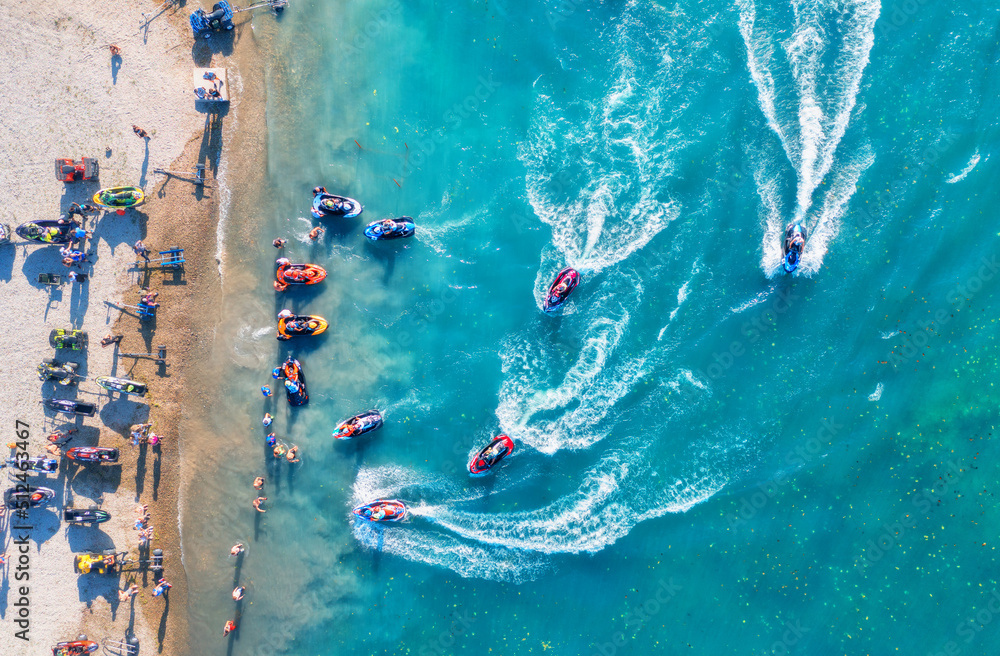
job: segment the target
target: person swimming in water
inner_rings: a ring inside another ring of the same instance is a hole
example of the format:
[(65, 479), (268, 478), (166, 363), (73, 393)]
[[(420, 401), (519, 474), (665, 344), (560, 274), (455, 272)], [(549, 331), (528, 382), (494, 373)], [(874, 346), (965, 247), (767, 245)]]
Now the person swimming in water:
[(241, 543), (237, 543), (231, 548), (230, 553), (231, 556), (237, 556), (243, 553), (245, 549), (244, 545)]

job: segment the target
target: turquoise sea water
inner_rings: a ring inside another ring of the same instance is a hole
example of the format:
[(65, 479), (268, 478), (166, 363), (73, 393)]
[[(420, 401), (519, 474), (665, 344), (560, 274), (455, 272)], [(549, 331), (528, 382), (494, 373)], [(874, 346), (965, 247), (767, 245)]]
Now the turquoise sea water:
[[(255, 18), (253, 39), (265, 61), (267, 105), (266, 187), (229, 214), (224, 231), (224, 324), (218, 328), (213, 361), (229, 377), (212, 403), (209, 433), (225, 459), (199, 469), (183, 523), (195, 643), (222, 652), (221, 626), (232, 614), (233, 565), (224, 555), (237, 539), (249, 546), (238, 577), (249, 589), (230, 654), (360, 654), (987, 654), (1000, 636), (994, 448), (998, 240), (993, 147), (998, 136), (997, 9), (987, 3), (851, 0), (656, 3), (295, 1), (279, 22)], [(321, 243), (308, 242), (310, 189), (317, 184), (363, 201), (366, 213), (354, 222), (329, 221)], [(312, 401), (305, 408), (289, 409), (281, 394), (263, 402), (258, 389), (289, 352), (302, 360)], [(325, 266), (331, 274), (321, 286), (274, 294), (275, 236), (289, 238), (285, 256)], [(500, 431), (514, 437), (518, 451), (491, 476), (473, 481), (464, 470), (470, 455)], [(283, 307), (331, 319), (327, 335), (283, 343), (273, 340), (274, 315)], [(351, 521), (349, 508), (378, 497), (404, 499), (413, 513), (406, 525), (373, 527)], [(349, 444), (329, 436), (337, 420), (374, 406), (385, 414), (385, 428)], [(561, 314), (545, 316), (540, 299), (557, 270), (576, 267), (584, 279)], [(405, 243), (367, 243), (360, 230), (368, 220), (414, 216), (418, 235)], [(811, 232), (799, 274), (780, 273), (780, 233), (795, 218)], [(270, 463), (259, 417), (272, 411), (278, 436), (303, 448), (301, 466)], [(267, 472), (268, 513), (250, 510), (252, 476)]]

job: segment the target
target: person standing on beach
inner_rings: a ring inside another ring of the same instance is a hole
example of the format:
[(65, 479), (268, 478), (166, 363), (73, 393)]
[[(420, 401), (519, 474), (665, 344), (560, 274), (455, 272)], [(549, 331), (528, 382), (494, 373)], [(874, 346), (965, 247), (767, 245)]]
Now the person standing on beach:
[(112, 57), (122, 57), (122, 51), (120, 47), (114, 44), (110, 44), (109, 49)]
[(266, 509), (261, 508), (262, 503), (266, 501), (268, 497), (259, 496), (254, 500), (253, 505), (254, 509), (262, 513), (266, 512)]
[(156, 586), (152, 592), (153, 596), (161, 596), (173, 586), (164, 578), (160, 578), (157, 582)]
[(149, 139), (148, 133), (143, 129), (136, 125), (132, 126), (133, 131), (139, 138), (144, 139)]
[(145, 246), (142, 240), (139, 240), (134, 244), (133, 249), (136, 255), (144, 258), (147, 265), (150, 261), (149, 255), (151, 251)]

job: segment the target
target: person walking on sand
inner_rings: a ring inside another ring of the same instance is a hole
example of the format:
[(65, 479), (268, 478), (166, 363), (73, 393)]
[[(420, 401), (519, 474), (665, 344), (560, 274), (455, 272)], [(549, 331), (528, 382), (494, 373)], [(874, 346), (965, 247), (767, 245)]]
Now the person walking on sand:
[(156, 586), (152, 592), (153, 596), (161, 596), (173, 586), (164, 578), (160, 578), (157, 582)]
[(133, 131), (139, 138), (144, 139), (149, 139), (148, 133), (143, 129), (136, 125), (132, 126)]
[(260, 507), (267, 499), (267, 497), (259, 496), (253, 502), (253, 506), (256, 511), (263, 513), (267, 510)]
[(145, 246), (142, 240), (139, 240), (134, 243), (133, 249), (136, 255), (144, 258), (145, 262), (148, 264), (150, 261), (149, 255), (151, 251)]
[(120, 47), (114, 44), (110, 44), (109, 49), (112, 57), (122, 57), (122, 51)]

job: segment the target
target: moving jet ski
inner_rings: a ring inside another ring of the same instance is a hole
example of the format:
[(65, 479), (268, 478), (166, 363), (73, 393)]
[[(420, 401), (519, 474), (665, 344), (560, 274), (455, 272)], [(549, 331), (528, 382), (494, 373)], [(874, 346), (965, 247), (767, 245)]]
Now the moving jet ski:
[(66, 414), (93, 417), (96, 412), (96, 405), (68, 399), (48, 399), (41, 402), (46, 407), (58, 412)]
[(330, 217), (355, 218), (363, 212), (363, 206), (356, 200), (350, 198), (327, 193), (325, 187), (318, 187), (313, 190), (314, 196), (311, 213), (314, 218)]
[(80, 330), (66, 329), (55, 329), (50, 332), (49, 340), (50, 346), (56, 349), (83, 350), (87, 347), (88, 341), (88, 337), (86, 332)]
[(495, 438), (473, 458), (469, 464), (469, 470), (472, 475), (477, 476), (485, 475), (489, 470), (503, 459), (513, 453), (514, 449), (514, 444), (509, 436), (502, 434)]
[(282, 341), (287, 340), (294, 336), (318, 335), (324, 332), (329, 324), (323, 317), (312, 315), (295, 315), (290, 310), (284, 309), (278, 315), (277, 339)]
[(80, 656), (86, 654), (94, 653), (99, 647), (98, 643), (88, 640), (79, 640), (68, 642), (60, 642), (52, 648), (52, 656)]
[(144, 396), (147, 392), (147, 385), (129, 379), (107, 376), (96, 377), (96, 381), (99, 386), (111, 392), (118, 392), (128, 395)]
[(37, 456), (35, 457), (21, 458), (9, 457), (6, 461), (7, 466), (25, 472), (31, 471), (48, 473), (58, 471), (58, 461), (54, 459), (43, 456)]
[(561, 270), (551, 285), (543, 302), (543, 310), (546, 312), (552, 312), (561, 307), (571, 293), (578, 286), (580, 279), (579, 273), (570, 266)]
[(135, 207), (142, 205), (145, 201), (144, 191), (141, 188), (132, 186), (123, 186), (99, 190), (94, 195), (92, 199), (97, 206), (107, 209), (118, 210), (122, 213), (124, 209)]
[(26, 508), (36, 508), (43, 507), (54, 498), (55, 492), (51, 489), (44, 487), (36, 487), (20, 484), (15, 487), (6, 490), (4, 494), (4, 500), (6, 507), (11, 509)]
[(117, 448), (103, 447), (76, 447), (68, 450), (65, 454), (69, 459), (79, 462), (96, 463), (117, 463), (119, 456), (119, 452)]
[(287, 360), (279, 367), (274, 370), (273, 375), (276, 378), (284, 378), (284, 382), (288, 403), (293, 406), (301, 406), (306, 404), (309, 398), (306, 387), (306, 383), (301, 365), (299, 361), (289, 356)]
[(351, 439), (375, 430), (379, 428), (383, 425), (383, 419), (380, 413), (376, 410), (370, 410), (338, 423), (332, 435), (337, 439)]
[(797, 269), (805, 244), (807, 237), (806, 229), (799, 223), (794, 223), (787, 226), (783, 243), (784, 265), (785, 272), (791, 273)]
[(77, 370), (80, 364), (73, 362), (63, 362), (53, 359), (45, 359), (37, 367), (40, 380), (45, 381), (56, 381), (61, 385), (66, 386), (76, 384)]
[(396, 219), (385, 219), (368, 224), (364, 231), (365, 236), (373, 241), (388, 240), (410, 237), (415, 233), (415, 225), (410, 217), (404, 216)]
[(189, 22), (195, 38), (201, 37), (208, 39), (216, 32), (226, 31), (234, 29), (233, 17), (234, 13), (232, 6), (225, 0), (214, 4), (212, 12), (208, 12), (200, 8), (194, 11), (190, 17)]
[(380, 499), (358, 507), (354, 508), (352, 512), (357, 516), (371, 522), (398, 522), (406, 519), (407, 512), (407, 508), (405, 504), (398, 500), (382, 500)]
[(285, 291), (289, 285), (296, 284), (310, 285), (319, 283), (325, 279), (327, 272), (321, 266), (313, 264), (293, 264), (286, 258), (279, 258), (276, 262), (277, 268), (274, 288), (278, 291)]
[(75, 241), (74, 231), (80, 225), (72, 221), (48, 220), (37, 220), (19, 225), (15, 231), (18, 236), (26, 240), (49, 244), (66, 244)]
[(96, 524), (105, 522), (111, 519), (111, 514), (106, 511), (94, 508), (84, 509), (66, 508), (63, 512), (63, 518), (67, 523), (78, 524)]

